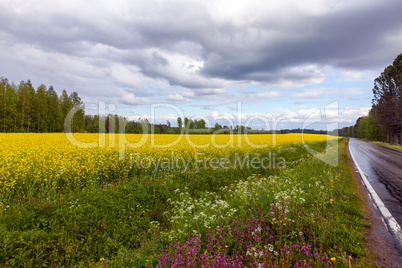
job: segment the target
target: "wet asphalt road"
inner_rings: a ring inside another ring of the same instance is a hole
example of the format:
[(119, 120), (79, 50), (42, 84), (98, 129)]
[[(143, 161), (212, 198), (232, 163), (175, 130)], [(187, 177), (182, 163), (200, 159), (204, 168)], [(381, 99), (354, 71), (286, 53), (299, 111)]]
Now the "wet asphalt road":
[(398, 223), (402, 226), (402, 151), (397, 150), (382, 146), (366, 142), (356, 139), (350, 139), (350, 149), (357, 163), (360, 167), (370, 183), (392, 215)]

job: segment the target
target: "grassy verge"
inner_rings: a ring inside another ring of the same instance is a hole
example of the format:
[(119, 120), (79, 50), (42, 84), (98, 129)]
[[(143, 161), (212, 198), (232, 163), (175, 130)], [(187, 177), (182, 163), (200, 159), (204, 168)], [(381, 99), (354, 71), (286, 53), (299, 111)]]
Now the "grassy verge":
[(382, 142), (375, 142), (369, 141), (369, 142), (383, 146), (395, 149), (400, 150), (402, 151), (402, 146), (398, 145), (394, 145)]
[[(276, 152), (276, 157), (286, 158), (287, 168), (258, 169), (242, 168), (191, 170), (185, 173), (173, 172), (149, 174), (143, 173), (124, 181), (51, 195), (45, 195), (27, 200), (17, 198), (2, 202), (0, 216), (0, 266), (6, 267), (156, 267), (197, 267), (215, 264), (228, 267), (267, 267), (273, 265), (323, 267), (346, 267), (350, 264), (365, 267), (366, 251), (363, 244), (365, 231), (368, 226), (361, 210), (361, 199), (358, 194), (357, 186), (352, 179), (347, 159), (347, 140), (342, 140), (339, 145), (339, 166), (332, 167), (309, 155), (303, 146), (293, 145)], [(325, 143), (312, 144), (316, 150), (325, 150)]]

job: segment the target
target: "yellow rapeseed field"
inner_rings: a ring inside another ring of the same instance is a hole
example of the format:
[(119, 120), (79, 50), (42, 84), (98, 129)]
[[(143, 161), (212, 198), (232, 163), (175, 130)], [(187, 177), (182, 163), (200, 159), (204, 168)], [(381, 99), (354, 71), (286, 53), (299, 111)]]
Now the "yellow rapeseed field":
[(90, 184), (127, 178), (134, 161), (141, 161), (141, 165), (151, 165), (155, 159), (182, 159), (194, 161), (200, 161), (204, 158), (211, 157), (231, 157), (236, 153), (240, 154), (261, 152), (275, 146), (281, 146), (293, 143), (307, 142), (320, 141), (336, 138), (324, 135), (304, 134), (294, 134), (272, 135), (265, 134), (251, 135), (151, 135), (131, 134), (119, 135), (109, 134), (67, 134), (62, 133), (48, 134), (29, 134), (1, 133), (0, 138), (0, 194), (22, 194), (33, 187), (38, 190), (75, 187), (83, 187)]

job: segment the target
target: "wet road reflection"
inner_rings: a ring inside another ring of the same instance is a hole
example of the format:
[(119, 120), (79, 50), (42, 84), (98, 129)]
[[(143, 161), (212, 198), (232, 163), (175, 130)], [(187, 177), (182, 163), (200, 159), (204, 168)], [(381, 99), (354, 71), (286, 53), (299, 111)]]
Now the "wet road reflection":
[(398, 223), (402, 226), (402, 151), (397, 150), (351, 138), (350, 141), (350, 149), (356, 161), (364, 173), (368, 180), (383, 202)]

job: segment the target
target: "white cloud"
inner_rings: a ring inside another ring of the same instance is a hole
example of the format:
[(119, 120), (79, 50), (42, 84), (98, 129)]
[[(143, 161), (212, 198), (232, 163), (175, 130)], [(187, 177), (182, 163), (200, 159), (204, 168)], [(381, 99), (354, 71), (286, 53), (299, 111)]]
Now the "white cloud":
[(294, 98), (300, 98), (304, 99), (315, 98), (323, 96), (329, 93), (323, 90), (304, 90), (292, 94), (291, 96)]
[(182, 96), (178, 94), (173, 94), (175, 95), (170, 95), (167, 97), (167, 101), (171, 102), (172, 103), (182, 103), (191, 101), (189, 99)]
[(254, 95), (253, 97), (260, 98), (273, 98), (278, 97), (282, 95), (280, 92), (276, 91), (268, 91), (264, 92), (260, 92)]
[(120, 98), (120, 102), (129, 105), (143, 105), (147, 103), (148, 101), (147, 99), (141, 98), (140, 98), (136, 96), (132, 93), (126, 93)]

